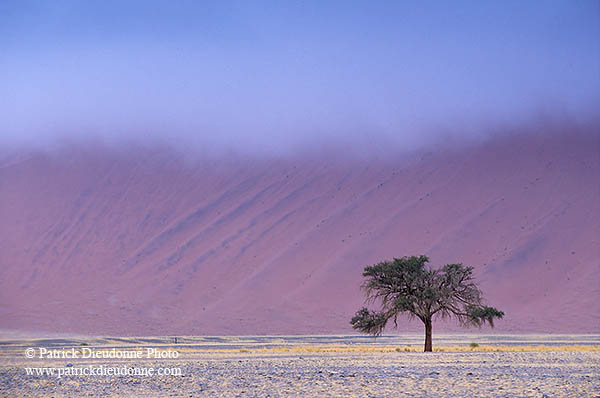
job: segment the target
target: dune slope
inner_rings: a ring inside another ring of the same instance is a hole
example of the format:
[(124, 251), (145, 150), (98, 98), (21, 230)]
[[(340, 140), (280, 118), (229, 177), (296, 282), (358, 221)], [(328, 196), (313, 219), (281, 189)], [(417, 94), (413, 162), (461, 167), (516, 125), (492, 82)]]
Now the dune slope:
[[(457, 261), (473, 266), (488, 301), (508, 314), (497, 326), (499, 332), (600, 332), (600, 150), (598, 134), (514, 135), (474, 145), (401, 156), (359, 158), (324, 152), (275, 158), (234, 156), (185, 158), (173, 150), (129, 147), (125, 150), (73, 146), (59, 151), (3, 156), (0, 169), (0, 328), (128, 335), (176, 334), (246, 334), (345, 333), (351, 330), (347, 321), (364, 300), (359, 289), (362, 267), (383, 259), (421, 253), (429, 255), (434, 266)], [(400, 330), (422, 330), (418, 321), (399, 324)], [(453, 323), (440, 323), (436, 330), (459, 330)]]

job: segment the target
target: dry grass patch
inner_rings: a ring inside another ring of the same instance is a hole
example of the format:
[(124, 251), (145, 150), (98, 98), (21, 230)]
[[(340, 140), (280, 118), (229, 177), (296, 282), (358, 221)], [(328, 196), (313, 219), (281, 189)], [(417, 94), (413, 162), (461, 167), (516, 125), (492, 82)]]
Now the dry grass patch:
[[(266, 348), (241, 348), (236, 349), (214, 348), (203, 349), (189, 348), (177, 348), (180, 353), (243, 353), (272, 354), (283, 353), (305, 354), (316, 353), (379, 353), (402, 352), (423, 352), (423, 347), (420, 345), (390, 346), (364, 345), (299, 345), (295, 346), (282, 346)], [(543, 352), (554, 351), (558, 352), (571, 351), (579, 352), (586, 351), (600, 351), (600, 345), (487, 345), (471, 345), (437, 346), (432, 347), (434, 352)]]

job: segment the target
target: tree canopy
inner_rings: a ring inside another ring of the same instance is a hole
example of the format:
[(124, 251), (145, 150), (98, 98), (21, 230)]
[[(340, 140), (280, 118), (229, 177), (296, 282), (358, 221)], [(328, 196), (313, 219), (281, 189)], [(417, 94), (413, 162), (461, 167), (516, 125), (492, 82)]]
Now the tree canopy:
[(431, 351), (431, 326), (433, 317), (446, 318), (454, 318), (463, 326), (481, 326), (487, 323), (493, 328), (495, 318), (502, 318), (504, 313), (495, 308), (484, 305), (481, 292), (474, 282), (473, 267), (465, 266), (461, 264), (448, 264), (439, 269), (431, 269), (425, 266), (430, 261), (426, 255), (396, 258), (391, 261), (383, 261), (372, 266), (365, 267), (363, 275), (366, 279), (362, 285), (366, 298), (366, 302), (372, 304), (379, 303), (380, 309), (375, 311), (364, 308), (360, 309), (351, 320), (352, 327), (362, 332), (376, 336), (381, 334), (392, 318), (396, 327), (399, 314), (406, 314), (411, 318), (417, 317), (425, 324), (426, 332), (425, 351)]

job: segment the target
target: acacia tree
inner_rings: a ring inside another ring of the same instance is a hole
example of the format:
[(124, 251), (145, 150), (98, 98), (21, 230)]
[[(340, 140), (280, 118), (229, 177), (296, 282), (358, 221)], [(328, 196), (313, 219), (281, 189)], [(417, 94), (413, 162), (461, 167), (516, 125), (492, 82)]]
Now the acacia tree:
[(380, 303), (380, 311), (372, 311), (366, 308), (360, 309), (350, 321), (354, 329), (376, 336), (381, 334), (389, 320), (393, 319), (396, 327), (398, 315), (406, 314), (411, 318), (417, 317), (425, 324), (425, 344), (424, 351), (432, 351), (432, 318), (456, 318), (462, 326), (481, 326), (487, 322), (492, 327), (495, 318), (502, 318), (504, 313), (495, 308), (483, 305), (482, 295), (473, 278), (473, 268), (459, 264), (448, 264), (439, 269), (431, 269), (425, 266), (430, 261), (426, 255), (396, 258), (392, 261), (384, 261), (372, 266), (365, 267), (363, 275), (366, 279), (361, 287), (366, 295), (366, 303)]

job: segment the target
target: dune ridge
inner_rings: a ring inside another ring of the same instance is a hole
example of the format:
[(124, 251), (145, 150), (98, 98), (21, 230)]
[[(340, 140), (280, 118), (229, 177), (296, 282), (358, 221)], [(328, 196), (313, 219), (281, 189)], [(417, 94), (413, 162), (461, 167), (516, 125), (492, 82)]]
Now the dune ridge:
[[(225, 154), (191, 159), (171, 149), (145, 146), (117, 149), (74, 146), (50, 152), (34, 152), (0, 157), (0, 328), (119, 335), (196, 334), (216, 335), (339, 333), (351, 331), (348, 320), (364, 299), (359, 289), (362, 267), (383, 259), (421, 253), (429, 255), (434, 266), (457, 261), (474, 266), (488, 302), (506, 311), (506, 319), (498, 323), (496, 332), (600, 332), (600, 184), (600, 135), (574, 133), (516, 134), (471, 145), (406, 154), (354, 158), (340, 153), (315, 152), (278, 157)], [(401, 322), (400, 331), (421, 331), (419, 321)], [(454, 323), (437, 322), (436, 330), (460, 330)]]

